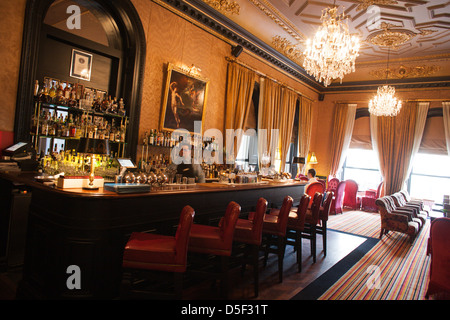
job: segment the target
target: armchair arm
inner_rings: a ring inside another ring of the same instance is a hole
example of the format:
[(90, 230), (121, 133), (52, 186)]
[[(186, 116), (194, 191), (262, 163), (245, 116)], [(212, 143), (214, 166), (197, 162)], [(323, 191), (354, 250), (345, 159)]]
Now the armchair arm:
[(408, 210), (412, 212), (413, 212), (414, 216), (417, 217), (420, 212), (420, 211), (417, 207), (408, 205), (405, 205), (397, 209), (403, 209)]
[(391, 220), (394, 220), (401, 223), (408, 224), (409, 221), (412, 221), (411, 217), (403, 212), (394, 210), (390, 213), (387, 213), (387, 218)]
[(393, 214), (398, 215), (406, 217), (407, 220), (404, 222), (412, 221), (413, 215), (411, 212), (412, 211), (397, 209), (395, 210), (394, 210), (390, 213)]

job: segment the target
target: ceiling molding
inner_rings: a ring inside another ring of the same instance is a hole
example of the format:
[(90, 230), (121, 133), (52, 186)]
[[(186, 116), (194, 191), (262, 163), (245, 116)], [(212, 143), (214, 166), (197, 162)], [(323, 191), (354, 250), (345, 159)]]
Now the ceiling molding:
[[(278, 50), (260, 39), (202, 0), (151, 0), (167, 8), (188, 20), (195, 21), (197, 25), (201, 25), (205, 30), (208, 29), (215, 35), (231, 44), (240, 45), (250, 53), (255, 55), (298, 80), (312, 89), (320, 93), (325, 93), (337, 91), (366, 90), (376, 90), (380, 82), (375, 81), (344, 82), (341, 84), (337, 82), (325, 87), (306, 72), (299, 63), (294, 61)], [(429, 88), (434, 87), (439, 88), (446, 87), (450, 87), (450, 77), (440, 77), (430, 78), (408, 79), (400, 79), (401, 82), (395, 87), (404, 88)], [(447, 58), (449, 54), (444, 54), (435, 56), (438, 57)], [(256, 2), (269, 4), (266, 0), (255, 1)], [(369, 62), (362, 63), (369, 64)]]
[(320, 91), (323, 86), (306, 73), (304, 69), (290, 59), (243, 28), (218, 11), (201, 0), (152, 0), (157, 3), (163, 3), (210, 29), (221, 36), (230, 40), (282, 70), (293, 76), (316, 91)]

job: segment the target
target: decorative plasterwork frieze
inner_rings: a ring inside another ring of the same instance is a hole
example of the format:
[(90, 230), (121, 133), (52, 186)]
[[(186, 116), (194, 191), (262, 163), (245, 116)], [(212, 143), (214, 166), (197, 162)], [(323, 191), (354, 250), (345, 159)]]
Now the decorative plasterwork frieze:
[(394, 0), (356, 0), (360, 3), (358, 6), (356, 10), (358, 11), (363, 10), (365, 10), (372, 5), (390, 5), (397, 4), (398, 2)]
[(300, 65), (302, 65), (303, 58), (303, 54), (301, 50), (295, 45), (285, 38), (280, 37), (282, 36), (277, 35), (272, 38), (272, 43), (273, 47), (290, 59)]
[(264, 0), (248, 0), (252, 3), (274, 22), (286, 32), (295, 39), (300, 42), (304, 41), (305, 37), (291, 22), (283, 18), (283, 14), (282, 14), (272, 5), (268, 1)]
[(239, 15), (240, 8), (239, 4), (234, 1), (224, 0), (201, 0), (206, 3), (215, 9), (223, 13), (229, 13)]
[(399, 28), (389, 23), (381, 22), (380, 26), (382, 30), (374, 32), (367, 37), (366, 42), (379, 46), (388, 47), (395, 49), (402, 45), (413, 38), (418, 35), (422, 36), (426, 36), (437, 31), (433, 30), (425, 29), (420, 29), (418, 33), (408, 30)]
[(420, 78), (427, 77), (432, 75), (439, 71), (442, 67), (435, 65), (426, 66), (428, 65), (414, 66), (410, 66), (398, 65), (400, 66), (385, 68), (381, 68), (377, 70), (370, 71), (369, 74), (376, 78), (381, 79), (386, 79), (386, 75), (388, 79)]

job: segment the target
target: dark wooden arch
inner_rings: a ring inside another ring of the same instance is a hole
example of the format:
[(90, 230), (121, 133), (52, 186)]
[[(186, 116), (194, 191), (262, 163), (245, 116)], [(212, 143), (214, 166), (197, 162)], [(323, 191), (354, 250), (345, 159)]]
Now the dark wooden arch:
[[(139, 123), (142, 93), (142, 83), (144, 74), (146, 50), (146, 42), (145, 33), (139, 15), (130, 0), (93, 0), (89, 1), (83, 0), (76, 0), (80, 5), (94, 9), (100, 16), (100, 21), (106, 28), (107, 34), (118, 33), (121, 37), (121, 44), (113, 43), (114, 47), (121, 47), (124, 59), (123, 67), (121, 71), (122, 79), (118, 94), (124, 99), (129, 106), (129, 127), (126, 140), (127, 144), (126, 154), (136, 160), (136, 154), (139, 130)], [(14, 138), (15, 142), (30, 140), (29, 129), (33, 103), (33, 85), (36, 79), (36, 75), (43, 22), (47, 11), (54, 0), (28, 0), (25, 12), (22, 48), (15, 117)]]

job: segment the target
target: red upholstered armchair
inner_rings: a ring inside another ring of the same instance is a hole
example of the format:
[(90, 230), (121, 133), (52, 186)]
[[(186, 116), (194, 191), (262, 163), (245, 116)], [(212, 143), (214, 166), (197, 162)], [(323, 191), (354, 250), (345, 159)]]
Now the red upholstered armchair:
[(346, 181), (341, 181), (338, 185), (336, 189), (335, 195), (332, 200), (330, 214), (342, 214), (343, 212), (343, 202), (345, 194), (345, 191)]
[(308, 185), (307, 185), (305, 193), (309, 195), (311, 198), (309, 206), (311, 206), (311, 205), (313, 201), (314, 195), (318, 192), (322, 194), (324, 193), (324, 185), (320, 182), (314, 182)]
[(357, 197), (358, 188), (358, 184), (354, 180), (348, 179), (350, 180), (346, 180), (345, 193), (343, 204), (344, 207), (346, 207), (350, 208), (354, 210), (358, 210), (360, 208), (360, 204)]
[(368, 194), (367, 191), (365, 196), (361, 198), (361, 207), (363, 211), (368, 211), (375, 212), (379, 211), (375, 203), (376, 199), (380, 198), (380, 194), (382, 183), (380, 183), (375, 193), (373, 194)]
[(450, 253), (449, 249), (450, 245), (450, 218), (437, 218), (431, 222), (430, 236), (428, 244), (428, 251), (431, 255), (430, 278), (426, 295), (427, 299), (431, 295), (437, 294), (442, 296), (442, 298), (447, 299), (450, 297)]
[(336, 189), (340, 181), (336, 178), (333, 178), (328, 181), (328, 185), (326, 190), (327, 192), (330, 191), (336, 192)]

